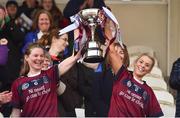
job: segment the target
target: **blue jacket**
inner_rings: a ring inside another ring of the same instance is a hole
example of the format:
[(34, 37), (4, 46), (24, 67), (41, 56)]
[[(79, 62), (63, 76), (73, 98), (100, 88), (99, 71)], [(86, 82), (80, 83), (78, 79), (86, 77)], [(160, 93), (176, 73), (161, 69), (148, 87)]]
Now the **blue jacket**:
[(180, 58), (178, 58), (173, 64), (173, 66), (171, 72), (169, 81), (170, 87), (176, 90), (177, 90), (176, 105), (176, 115), (174, 116), (179, 117), (180, 117)]
[(34, 32), (31, 32), (27, 33), (27, 35), (25, 37), (23, 46), (21, 52), (22, 50), (23, 55), (24, 54), (27, 47), (30, 43), (33, 43), (37, 41), (38, 40), (37, 35), (39, 31), (38, 30)]

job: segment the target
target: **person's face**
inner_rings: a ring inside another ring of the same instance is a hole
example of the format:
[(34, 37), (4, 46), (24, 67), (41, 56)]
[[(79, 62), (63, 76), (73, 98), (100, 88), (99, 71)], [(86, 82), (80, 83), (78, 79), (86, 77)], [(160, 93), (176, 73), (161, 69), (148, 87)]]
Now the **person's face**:
[(43, 68), (42, 67), (44, 60), (44, 53), (43, 49), (39, 48), (33, 48), (31, 51), (30, 55), (25, 55), (25, 59), (29, 65), (30, 69), (30, 71), (39, 71)]
[(26, 3), (29, 8), (32, 8), (36, 6), (36, 0), (26, 0)]
[(138, 78), (141, 78), (147, 74), (148, 73), (149, 73), (152, 67), (152, 63), (153, 63), (151, 59), (147, 56), (143, 56), (136, 61), (138, 62), (135, 62), (134, 67), (134, 73), (133, 71), (134, 75), (135, 76)]
[(7, 10), (8, 15), (12, 17), (14, 17), (15, 16), (17, 12), (17, 8), (16, 5), (12, 4), (10, 5), (6, 8)]
[(43, 0), (42, 2), (42, 6), (45, 10), (50, 11), (51, 10), (53, 5), (52, 0)]
[(49, 30), (50, 26), (50, 20), (47, 14), (43, 13), (41, 14), (40, 15), (38, 21), (38, 26), (39, 30), (43, 32), (47, 32)]
[(46, 57), (45, 57), (43, 62), (42, 69), (42, 70), (46, 70), (50, 67), (51, 63), (51, 60)]
[(5, 16), (5, 11), (2, 9), (0, 9), (0, 20), (3, 20)]
[(64, 51), (67, 46), (69, 45), (68, 42), (68, 35), (66, 34), (64, 34), (57, 39), (55, 37), (54, 42), (54, 43), (58, 49), (60, 53), (61, 52)]

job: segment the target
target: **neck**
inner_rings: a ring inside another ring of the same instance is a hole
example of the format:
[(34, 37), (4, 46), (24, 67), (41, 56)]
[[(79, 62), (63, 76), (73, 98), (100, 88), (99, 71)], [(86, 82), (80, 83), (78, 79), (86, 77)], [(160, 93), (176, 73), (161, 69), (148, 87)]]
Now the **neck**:
[(142, 77), (138, 76), (133, 72), (133, 76), (140, 81), (142, 81)]
[(29, 71), (30, 72), (26, 75), (29, 76), (34, 75), (40, 73), (41, 70), (33, 70)]
[(48, 31), (45, 31), (39, 30), (39, 33), (42, 33), (44, 36), (44, 34), (48, 34)]
[(52, 55), (56, 56), (61, 52), (63, 51), (60, 51), (56, 48), (58, 47), (54, 47), (50, 46), (52, 47), (49, 49), (49, 54)]

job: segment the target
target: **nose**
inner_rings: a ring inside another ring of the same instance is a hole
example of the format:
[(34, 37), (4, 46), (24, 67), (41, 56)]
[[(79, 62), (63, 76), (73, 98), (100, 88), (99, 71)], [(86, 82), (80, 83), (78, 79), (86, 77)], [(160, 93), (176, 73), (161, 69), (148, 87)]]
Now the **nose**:
[(68, 40), (66, 43), (67, 47), (69, 44)]
[(145, 63), (143, 63), (141, 65), (143, 69), (145, 67)]
[(40, 60), (44, 60), (44, 57), (40, 56), (36, 57)]

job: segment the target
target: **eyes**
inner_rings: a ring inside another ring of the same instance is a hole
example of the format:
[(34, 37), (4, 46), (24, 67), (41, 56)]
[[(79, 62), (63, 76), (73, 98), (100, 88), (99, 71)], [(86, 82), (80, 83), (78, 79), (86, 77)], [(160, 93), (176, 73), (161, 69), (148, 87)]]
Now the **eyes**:
[(68, 38), (59, 38), (65, 41), (66, 43), (68, 40)]
[[(140, 59), (138, 62), (141, 64), (142, 64), (146, 65), (144, 66), (149, 68), (151, 65), (150, 63), (146, 62), (145, 61)], [(144, 64), (144, 63), (145, 63), (146, 64)]]
[(39, 57), (44, 58), (44, 55), (35, 54), (31, 56), (35, 57)]

